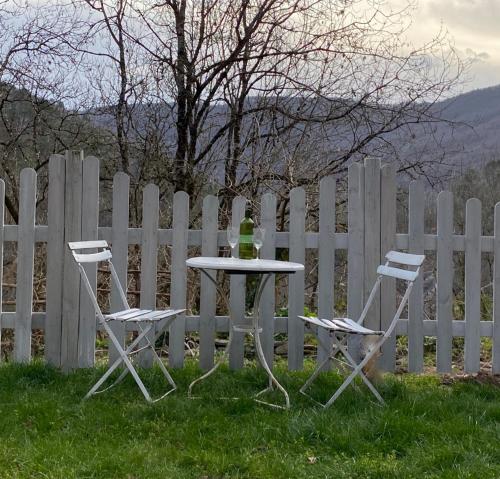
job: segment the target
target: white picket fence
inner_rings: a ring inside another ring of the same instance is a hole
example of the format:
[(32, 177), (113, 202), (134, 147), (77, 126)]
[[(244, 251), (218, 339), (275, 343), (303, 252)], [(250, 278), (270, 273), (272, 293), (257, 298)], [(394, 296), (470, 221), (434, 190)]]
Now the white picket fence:
[[(424, 184), (416, 180), (409, 185), (409, 233), (396, 235), (396, 169), (377, 160), (368, 160), (363, 164), (351, 164), (348, 174), (348, 233), (335, 232), (336, 178), (326, 177), (320, 183), (319, 232), (306, 232), (306, 195), (301, 187), (290, 191), (289, 232), (276, 232), (276, 197), (268, 192), (261, 197), (261, 222), (267, 231), (261, 257), (274, 258), (276, 248), (289, 248), (289, 260), (304, 263), (307, 249), (317, 249), (317, 309), (320, 317), (332, 317), (334, 301), (334, 260), (337, 251), (346, 250), (348, 263), (347, 308), (349, 317), (357, 317), (375, 280), (376, 268), (386, 251), (395, 248), (415, 253), (434, 252), (437, 264), (436, 319), (424, 319), (423, 280), (419, 280), (410, 299), (407, 318), (399, 321), (397, 335), (408, 335), (408, 370), (416, 372), (423, 370), (424, 336), (437, 336), (437, 370), (448, 373), (452, 365), (452, 337), (465, 337), (465, 371), (473, 373), (480, 369), (480, 337), (493, 337), (493, 372), (500, 372), (500, 273), (497, 260), (500, 256), (500, 203), (495, 208), (495, 236), (481, 236), (481, 203), (476, 199), (467, 200), (465, 235), (454, 235), (452, 193), (443, 191), (437, 197), (437, 234), (425, 234), (424, 229)], [(128, 245), (141, 245), (140, 279), (141, 288), (140, 307), (155, 308), (157, 285), (157, 252), (160, 245), (171, 245), (171, 307), (185, 308), (187, 292), (187, 272), (185, 263), (189, 247), (199, 246), (203, 255), (217, 255), (218, 247), (227, 245), (225, 231), (218, 231), (218, 198), (209, 195), (203, 199), (202, 230), (189, 230), (189, 196), (181, 191), (173, 196), (172, 229), (159, 229), (159, 189), (149, 184), (143, 191), (143, 228), (129, 228), (129, 176), (118, 172), (113, 180), (112, 226), (99, 227), (99, 160), (94, 157), (83, 158), (83, 153), (68, 152), (66, 156), (52, 155), (49, 164), (48, 225), (35, 225), (37, 174), (31, 169), (22, 170), (20, 181), (19, 225), (4, 225), (4, 183), (0, 181), (0, 270), (5, 242), (17, 242), (16, 312), (2, 312), (0, 328), (13, 328), (15, 332), (14, 360), (21, 362), (30, 361), (32, 329), (44, 329), (46, 361), (67, 370), (94, 365), (96, 329), (95, 315), (80, 282), (77, 270), (65, 245), (69, 241), (103, 238), (112, 244), (115, 266), (122, 283), (127, 284)], [(201, 277), (199, 316), (182, 316), (172, 325), (169, 336), (169, 364), (174, 367), (182, 367), (185, 355), (185, 337), (190, 332), (199, 331), (199, 365), (205, 369), (213, 364), (215, 350), (214, 333), (228, 331), (228, 316), (215, 316), (216, 292), (211, 282)], [(304, 272), (290, 276), (288, 287), (288, 318), (278, 317), (263, 322), (263, 345), (268, 361), (272, 362), (275, 333), (286, 333), (288, 341), (288, 365), (291, 370), (301, 369), (304, 357), (304, 325), (297, 317), (304, 309)], [(32, 313), (35, 243), (47, 243), (46, 313)], [(490, 321), (480, 321), (481, 253), (493, 253), (495, 260), (493, 283), (494, 312)], [(384, 283), (367, 324), (375, 329), (386, 327), (396, 307), (396, 283), (390, 280)], [(465, 251), (465, 321), (453, 319), (453, 254)], [(232, 322), (245, 323), (245, 282), (241, 276), (232, 276), (230, 282), (230, 301)], [(262, 298), (262, 314), (267, 319), (275, 316), (275, 283), (270, 280)], [(232, 368), (243, 367), (244, 335), (236, 334), (229, 360)], [(385, 370), (394, 370), (396, 342), (394, 338), (385, 345), (380, 363)], [(244, 211), (245, 199), (237, 196), (233, 201), (232, 221), (238, 223)], [(118, 308), (118, 295), (112, 290), (111, 308)], [(96, 271), (88, 270), (96, 288)], [(322, 359), (326, 353), (319, 347), (318, 358)], [(125, 330), (116, 332), (123, 339)]]

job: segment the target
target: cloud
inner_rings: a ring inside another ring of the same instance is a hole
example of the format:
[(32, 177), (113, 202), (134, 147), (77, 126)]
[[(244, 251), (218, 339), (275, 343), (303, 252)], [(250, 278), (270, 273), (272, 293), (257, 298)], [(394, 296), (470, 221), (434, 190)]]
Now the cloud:
[(425, 15), (442, 20), (449, 29), (456, 32), (458, 30), (480, 36), (494, 38), (500, 43), (500, 0), (421, 0)]
[(476, 61), (485, 61), (490, 59), (491, 57), (486, 51), (478, 52), (470, 48), (466, 48), (465, 51), (466, 56)]

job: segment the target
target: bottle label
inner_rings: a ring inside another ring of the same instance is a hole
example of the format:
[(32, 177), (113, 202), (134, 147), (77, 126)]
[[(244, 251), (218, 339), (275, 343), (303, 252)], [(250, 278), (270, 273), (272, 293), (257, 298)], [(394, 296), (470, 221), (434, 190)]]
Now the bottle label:
[(240, 244), (252, 244), (253, 242), (253, 235), (249, 235), (245, 234), (244, 235), (240, 235)]

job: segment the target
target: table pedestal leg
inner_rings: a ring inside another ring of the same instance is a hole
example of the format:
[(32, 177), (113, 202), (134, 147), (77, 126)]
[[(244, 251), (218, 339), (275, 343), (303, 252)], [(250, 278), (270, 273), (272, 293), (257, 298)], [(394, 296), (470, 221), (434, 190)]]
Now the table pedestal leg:
[(268, 273), (261, 276), (261, 280), (257, 289), (254, 301), (253, 318), (253, 328), (255, 332), (254, 336), (257, 356), (269, 379), (269, 383), (268, 387), (256, 394), (255, 398), (259, 397), (268, 391), (272, 391), (274, 386), (282, 393), (285, 399), (285, 406), (267, 402), (256, 398), (256, 401), (273, 407), (289, 409), (290, 405), (289, 396), (287, 392), (274, 376), (268, 364), (261, 344), (259, 328), (260, 308), (260, 299), (267, 282), (272, 275)]
[[(256, 394), (254, 398), (257, 402), (278, 408), (288, 409), (290, 405), (289, 397), (286, 391), (277, 380), (273, 374), (266, 360), (260, 339), (260, 329), (259, 325), (260, 311), (260, 301), (264, 288), (272, 274), (270, 273), (261, 274), (255, 297), (252, 322), (252, 328), (249, 332), (253, 333), (255, 342), (257, 358), (268, 375), (269, 381), (268, 387)], [(226, 359), (230, 350), (233, 334), (233, 326), (229, 322), (229, 337), (228, 342), (223, 353), (211, 369), (190, 384), (188, 390), (188, 398), (193, 398), (192, 391), (195, 384), (204, 380), (214, 373)], [(275, 386), (283, 395), (285, 399), (285, 406), (280, 405), (256, 399), (268, 391), (272, 391)], [(220, 290), (217, 283), (207, 271), (200, 269), (201, 272), (207, 276), (214, 285), (226, 304), (227, 310), (230, 311), (229, 302), (224, 292)]]

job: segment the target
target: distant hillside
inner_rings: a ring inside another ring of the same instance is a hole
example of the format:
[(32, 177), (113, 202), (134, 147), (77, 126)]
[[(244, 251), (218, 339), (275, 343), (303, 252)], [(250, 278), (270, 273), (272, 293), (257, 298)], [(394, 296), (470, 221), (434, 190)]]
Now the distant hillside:
[[(376, 156), (387, 162), (396, 162), (403, 171), (406, 165), (419, 165), (408, 171), (411, 177), (423, 173), (432, 181), (440, 181), (472, 167), (479, 167), (489, 161), (500, 158), (500, 86), (472, 91), (435, 104), (432, 108), (432, 116), (443, 120), (405, 126), (372, 141), (353, 155), (349, 162), (361, 159), (367, 155)], [(305, 154), (308, 162), (315, 163), (342, 156), (348, 151), (352, 141), (353, 125), (348, 122), (339, 121), (330, 125), (316, 124), (307, 129), (308, 142), (314, 145), (313, 149), (309, 148)], [(174, 124), (175, 106), (152, 104), (134, 106), (134, 119), (137, 127), (144, 132), (153, 125), (167, 145), (172, 149), (176, 141)], [(214, 133), (227, 120), (228, 112), (225, 106), (217, 105), (210, 111), (201, 142), (208, 141)], [(360, 125), (356, 125), (356, 134), (360, 136), (367, 134), (371, 122), (375, 125), (384, 123), (384, 115), (370, 106), (360, 112)], [(94, 124), (103, 129), (113, 128), (112, 115), (104, 110), (95, 110), (91, 115)], [(287, 147), (293, 151), (295, 144), (303, 140), (304, 125), (298, 123), (285, 139)], [(212, 174), (222, 179), (221, 165), (217, 163)], [(339, 110), (349, 107), (349, 102), (339, 102)], [(311, 102), (315, 109), (322, 108), (319, 102)], [(295, 100), (282, 99), (291, 102), (287, 106), (293, 105)], [(257, 97), (248, 101), (257, 102)], [(264, 133), (267, 127), (262, 123)], [(219, 162), (215, 153), (215, 163)], [(328, 103), (327, 108), (331, 108), (332, 104)]]
[(446, 121), (424, 126), (418, 124), (393, 135), (390, 139), (395, 140), (399, 146), (399, 153), (401, 157), (425, 160), (443, 161), (443, 169), (451, 169), (455, 174), (471, 167), (479, 167), (494, 159), (500, 159), (500, 86), (472, 91), (439, 103), (434, 106), (434, 112)]

